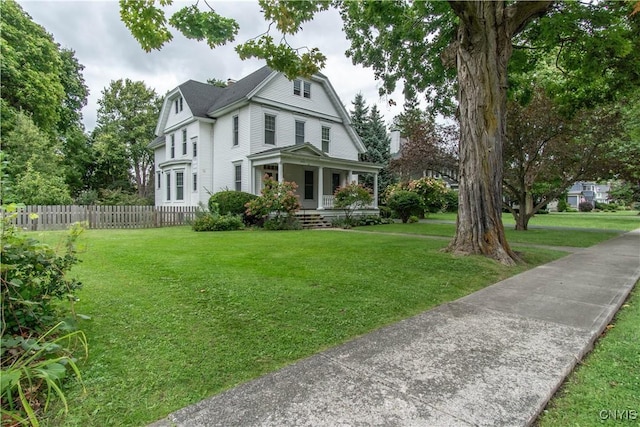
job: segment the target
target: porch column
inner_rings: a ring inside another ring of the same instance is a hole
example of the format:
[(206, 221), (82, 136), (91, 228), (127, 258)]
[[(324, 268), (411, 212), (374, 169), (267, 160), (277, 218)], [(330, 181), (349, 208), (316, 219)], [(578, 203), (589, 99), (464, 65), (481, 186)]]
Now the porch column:
[(349, 170), (347, 176), (347, 185), (351, 184), (353, 180), (353, 171), (351, 170)]
[(255, 168), (251, 159), (249, 162), (249, 176), (250, 174), (249, 181), (249, 193), (254, 194), (256, 194), (255, 190), (256, 184), (255, 179), (256, 181), (255, 172)]
[(374, 173), (373, 192), (373, 206), (374, 208), (378, 208), (378, 172)]
[(323, 167), (319, 165), (318, 170), (318, 176), (317, 193), (318, 195), (317, 210), (324, 210), (323, 201)]
[(283, 165), (282, 160), (279, 160), (278, 163), (278, 181), (279, 183), (283, 183), (284, 182), (283, 169)]

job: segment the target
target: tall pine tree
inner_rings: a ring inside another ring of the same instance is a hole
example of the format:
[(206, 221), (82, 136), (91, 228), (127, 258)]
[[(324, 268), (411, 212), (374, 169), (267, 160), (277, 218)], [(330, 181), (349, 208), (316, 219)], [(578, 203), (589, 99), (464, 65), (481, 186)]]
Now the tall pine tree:
[[(390, 153), (390, 140), (387, 130), (377, 106), (373, 105), (370, 110), (367, 106), (361, 93), (358, 93), (352, 102), (354, 109), (350, 112), (352, 125), (365, 145), (366, 152), (359, 154), (359, 160), (373, 163), (384, 166), (378, 176), (378, 190), (379, 198), (383, 193), (384, 189), (393, 182), (393, 177), (389, 171)], [(372, 175), (364, 175), (360, 177), (361, 183), (367, 187), (373, 189), (373, 184), (374, 180)]]

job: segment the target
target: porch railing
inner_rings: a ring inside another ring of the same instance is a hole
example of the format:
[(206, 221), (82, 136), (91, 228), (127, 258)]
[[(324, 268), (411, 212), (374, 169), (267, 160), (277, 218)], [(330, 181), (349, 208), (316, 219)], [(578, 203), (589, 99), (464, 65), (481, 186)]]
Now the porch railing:
[[(323, 195), (322, 198), (322, 204), (324, 209), (335, 209), (334, 202), (334, 196), (332, 195)], [(374, 209), (375, 207), (373, 203), (370, 203), (372, 204), (363, 207), (363, 209)]]

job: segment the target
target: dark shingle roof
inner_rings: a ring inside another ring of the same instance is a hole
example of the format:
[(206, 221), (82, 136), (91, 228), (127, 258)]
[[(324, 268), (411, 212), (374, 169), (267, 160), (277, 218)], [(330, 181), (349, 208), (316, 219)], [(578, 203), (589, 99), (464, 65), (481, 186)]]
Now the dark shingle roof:
[(200, 82), (190, 80), (180, 85), (179, 88), (186, 102), (194, 116), (201, 117), (211, 117), (207, 114), (229, 105), (244, 98), (270, 75), (272, 71), (269, 67), (265, 66), (252, 73), (229, 86), (223, 88)]
[(223, 94), (215, 99), (208, 109), (208, 114), (229, 105), (244, 98), (270, 75), (273, 71), (267, 66), (263, 66), (263, 67), (225, 88)]
[(208, 84), (199, 82), (192, 80), (190, 80), (178, 86), (181, 92), (190, 109), (194, 116), (203, 117), (207, 117), (207, 112), (213, 101), (221, 96), (225, 89)]

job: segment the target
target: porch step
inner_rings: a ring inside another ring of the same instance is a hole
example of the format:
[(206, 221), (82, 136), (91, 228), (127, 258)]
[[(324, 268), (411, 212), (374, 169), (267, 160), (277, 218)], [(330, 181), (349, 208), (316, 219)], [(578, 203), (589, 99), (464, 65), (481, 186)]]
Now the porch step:
[(306, 229), (323, 228), (328, 228), (332, 227), (331, 223), (326, 220), (322, 215), (313, 213), (315, 214), (296, 214), (297, 218), (300, 222), (302, 226), (302, 228)]

